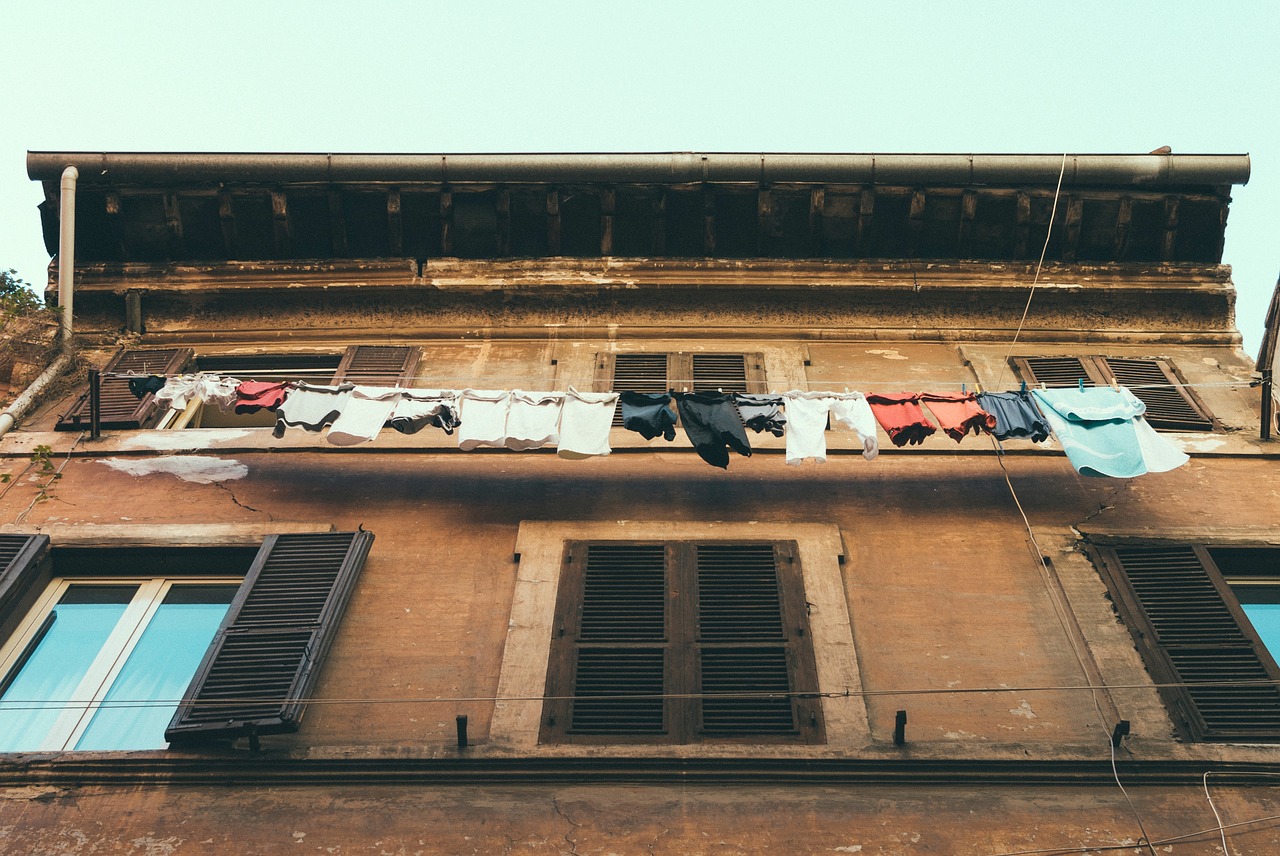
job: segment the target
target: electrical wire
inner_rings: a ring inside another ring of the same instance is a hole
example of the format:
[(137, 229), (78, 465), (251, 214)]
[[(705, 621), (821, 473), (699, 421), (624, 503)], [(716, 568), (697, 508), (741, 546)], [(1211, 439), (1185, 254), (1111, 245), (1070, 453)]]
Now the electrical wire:
[(1053, 199), (1045, 240), (1035, 271), (1031, 286), (1021, 319), (1016, 329), (1005, 356), (997, 382), (997, 387), (1002, 383), (1009, 357), (1018, 340), (1026, 322), (1052, 234), (1052, 230), (1056, 217), (1062, 183), (1064, 177), (1068, 154), (1064, 152), (1059, 176)]

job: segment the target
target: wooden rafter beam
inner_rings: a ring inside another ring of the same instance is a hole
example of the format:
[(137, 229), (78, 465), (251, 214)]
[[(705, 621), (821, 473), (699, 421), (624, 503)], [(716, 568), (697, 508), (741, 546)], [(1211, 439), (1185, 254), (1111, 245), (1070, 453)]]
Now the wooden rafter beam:
[(616, 204), (616, 190), (612, 187), (608, 187), (601, 190), (600, 203), (600, 255), (607, 257), (613, 255), (613, 234)]
[(219, 209), (219, 218), (223, 241), (225, 254), (228, 259), (236, 259), (240, 256), (238, 235), (233, 198), (230, 192), (224, 190), (218, 193)]
[(440, 235), (441, 255), (447, 257), (453, 256), (454, 252), (453, 245), (453, 195), (451, 190), (447, 188), (442, 188), (439, 199), (440, 209)]
[(716, 203), (715, 190), (709, 186), (704, 186), (702, 191), (703, 209), (703, 250), (704, 256), (711, 257), (716, 254)]
[(387, 214), (388, 239), (389, 251), (392, 256), (403, 256), (403, 222), (401, 208), (401, 197), (398, 189), (390, 189), (387, 194), (387, 202), (386, 206)]
[(667, 193), (666, 189), (661, 187), (656, 190), (652, 205), (652, 218), (651, 251), (656, 256), (664, 255), (666, 251), (666, 238), (667, 232), (666, 225)]
[(1174, 259), (1176, 250), (1177, 235), (1179, 224), (1180, 199), (1176, 196), (1167, 196), (1164, 201), (1164, 212), (1165, 216), (1164, 229), (1161, 247), (1161, 260), (1168, 261)]
[(328, 202), (330, 234), (334, 257), (343, 258), (349, 256), (349, 249), (345, 217), (345, 211), (341, 191), (331, 190), (328, 194)]
[(1019, 191), (1016, 195), (1016, 222), (1014, 240), (1014, 258), (1022, 259), (1027, 257), (1031, 222), (1031, 202), (1029, 194)]
[(1132, 199), (1126, 196), (1121, 198), (1118, 208), (1113, 252), (1116, 261), (1122, 261), (1127, 251), (1128, 247), (1132, 210)]
[(168, 252), (170, 259), (179, 259), (185, 257), (185, 243), (183, 223), (179, 198), (176, 193), (167, 193), (162, 196), (167, 234)]
[(287, 195), (281, 191), (271, 191), (271, 197), (274, 241), (277, 258), (288, 258), (291, 254), (291, 233), (288, 212)]
[(926, 194), (924, 190), (914, 190), (911, 195), (909, 206), (908, 223), (910, 237), (909, 242), (908, 255), (912, 257), (918, 256), (925, 218), (926, 202)]
[(875, 186), (867, 185), (860, 190), (856, 221), (854, 226), (855, 242), (855, 257), (865, 258), (869, 253), (869, 249), (875, 210)]
[(962, 193), (960, 217), (957, 232), (957, 238), (955, 254), (957, 258), (963, 258), (967, 256), (972, 245), (972, 224), (976, 218), (977, 200), (977, 193), (967, 190)]
[(128, 249), (125, 238), (125, 232), (123, 223), (122, 202), (120, 195), (114, 192), (106, 193), (105, 202), (105, 210), (107, 217), (108, 228), (113, 245), (122, 260), (129, 259)]
[(1062, 260), (1067, 261), (1075, 261), (1078, 251), (1082, 224), (1084, 201), (1080, 196), (1072, 195), (1067, 198), (1065, 220), (1065, 230), (1062, 248)]
[(812, 257), (818, 257), (823, 254), (824, 236), (823, 216), (825, 207), (825, 190), (822, 186), (810, 189), (808, 228), (808, 254)]
[(561, 225), (560, 198), (558, 190), (554, 188), (548, 188), (546, 198), (547, 234), (548, 254), (554, 256), (561, 256)]

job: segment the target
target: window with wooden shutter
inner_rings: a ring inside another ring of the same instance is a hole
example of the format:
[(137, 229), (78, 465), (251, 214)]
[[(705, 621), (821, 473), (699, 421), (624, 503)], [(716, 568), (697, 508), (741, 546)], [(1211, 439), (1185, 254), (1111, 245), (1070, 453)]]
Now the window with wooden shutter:
[(416, 371), (421, 355), (420, 348), (409, 346), (382, 346), (358, 345), (348, 347), (331, 381), (334, 385), (343, 382), (372, 386), (409, 386)]
[(816, 671), (808, 632), (803, 589), (794, 543), (711, 543), (573, 542), (567, 546), (554, 628), (542, 731), (544, 741), (605, 743), (634, 742), (686, 743), (704, 739), (758, 742), (820, 742), (823, 738), (821, 711), (816, 696)]
[(1214, 429), (1213, 419), (1196, 394), (1177, 373), (1172, 363), (1166, 359), (1093, 356), (1079, 357), (1015, 357), (1014, 363), (1023, 379), (1029, 384), (1057, 388), (1077, 386), (1082, 379), (1086, 386), (1107, 385), (1113, 382), (1126, 387), (1146, 405), (1145, 419), (1156, 429), (1175, 431), (1210, 431)]
[[(751, 393), (766, 393), (767, 389), (763, 353), (620, 353), (616, 354), (600, 353), (597, 358), (595, 389), (599, 391), (626, 391), (646, 393), (664, 393), (670, 391), (715, 391)], [(620, 407), (614, 417), (614, 425), (621, 425)]]
[(164, 736), (171, 742), (200, 738), (223, 738), (296, 731), (319, 674), (319, 667), (336, 633), (337, 625), (369, 551), (374, 535), (364, 532), (305, 534), (269, 536), (264, 542)]
[[(188, 347), (175, 349), (125, 350), (114, 355), (104, 368), (100, 389), (100, 427), (107, 429), (134, 429), (149, 426), (158, 409), (153, 394), (148, 394), (142, 399), (137, 398), (130, 389), (127, 378), (112, 375), (132, 373), (140, 375), (167, 375), (181, 372), (192, 359), (193, 353)], [(56, 430), (65, 431), (87, 430), (89, 426), (90, 412), (89, 392), (85, 390), (56, 424)]]
[(1280, 740), (1280, 670), (1245, 614), (1207, 548), (1196, 544), (1098, 546), (1095, 553), (1117, 606), (1157, 684), (1179, 730), (1192, 740), (1257, 742)]
[(46, 535), (0, 535), (0, 641), (7, 637), (16, 621), (25, 610), (24, 605), (40, 577), (48, 575), (50, 563), (50, 538)]

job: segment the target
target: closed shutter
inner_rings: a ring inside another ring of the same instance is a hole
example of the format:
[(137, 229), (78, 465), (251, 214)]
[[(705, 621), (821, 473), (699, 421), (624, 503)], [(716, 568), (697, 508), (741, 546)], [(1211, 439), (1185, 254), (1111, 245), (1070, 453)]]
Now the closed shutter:
[(1181, 730), (1192, 739), (1227, 741), (1280, 740), (1280, 685), (1267, 682), (1280, 680), (1280, 670), (1256, 634), (1205, 549), (1189, 545), (1123, 546), (1099, 549), (1117, 602), (1157, 684), (1188, 684), (1160, 689)]
[[(172, 349), (134, 350), (121, 351), (114, 355), (104, 368), (100, 388), (100, 427), (107, 429), (133, 429), (145, 427), (158, 408), (153, 395), (149, 394), (140, 400), (130, 391), (127, 378), (110, 376), (114, 373), (146, 375), (171, 375), (181, 372), (193, 358), (193, 351), (188, 348)], [(85, 430), (89, 427), (90, 411), (89, 393), (87, 389), (75, 402), (67, 413), (60, 418), (55, 427), (59, 431)]]
[(1101, 374), (1091, 358), (1067, 357), (1017, 357), (1015, 362), (1024, 380), (1030, 385), (1044, 384), (1048, 388), (1076, 387), (1083, 378), (1086, 386), (1090, 387), (1107, 383), (1106, 378)]
[(700, 354), (692, 354), (692, 390), (696, 392), (701, 391), (715, 391), (748, 393), (748, 364), (750, 356), (742, 354)]
[(50, 538), (46, 535), (0, 535), (0, 639), (6, 638), (11, 628), (25, 613), (20, 604), (42, 574), (49, 570)]
[(341, 617), (369, 551), (374, 535), (363, 532), (269, 536), (264, 542), (165, 734), (167, 740), (232, 737), (296, 731)]
[(360, 345), (348, 347), (330, 383), (336, 384), (342, 382), (371, 386), (382, 386), (386, 387), (408, 385), (415, 374), (422, 352), (418, 347), (402, 346), (379, 346)]
[[(668, 392), (671, 388), (669, 367), (671, 355), (664, 353), (643, 353), (609, 354), (602, 353), (597, 356), (597, 368), (596, 391), (624, 391), (659, 394)], [(612, 425), (621, 426), (621, 406), (616, 406)]]
[(1212, 431), (1213, 423), (1207, 412), (1196, 400), (1166, 360), (1103, 357), (1102, 362), (1118, 383), (1130, 389), (1134, 395), (1146, 404), (1145, 418), (1154, 428), (1178, 431)]
[(727, 735), (795, 733), (779, 585), (774, 546), (770, 544), (751, 545), (701, 545), (696, 548), (701, 700), (701, 729), (705, 734)]
[(1076, 386), (1082, 378), (1087, 386), (1106, 385), (1113, 381), (1127, 388), (1146, 405), (1145, 419), (1156, 429), (1183, 431), (1213, 431), (1214, 423), (1207, 410), (1177, 375), (1173, 367), (1167, 360), (1107, 357), (1091, 357), (1017, 357), (1014, 361), (1025, 382), (1055, 388)]
[(553, 633), (542, 734), (543, 740), (603, 743), (636, 742), (689, 742), (703, 737), (752, 741), (819, 741), (822, 737), (821, 712), (816, 696), (816, 674), (794, 544), (752, 543), (573, 543), (567, 547)]

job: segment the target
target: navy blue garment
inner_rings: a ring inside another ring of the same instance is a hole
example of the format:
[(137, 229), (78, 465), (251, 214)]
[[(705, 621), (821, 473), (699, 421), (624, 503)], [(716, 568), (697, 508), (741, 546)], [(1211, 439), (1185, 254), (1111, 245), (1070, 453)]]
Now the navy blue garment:
[(675, 440), (675, 414), (670, 407), (671, 397), (668, 393), (655, 394), (632, 392), (621, 392), (619, 398), (623, 428), (637, 432), (650, 441), (661, 434), (667, 441)]
[(1030, 439), (1034, 442), (1043, 442), (1050, 434), (1050, 427), (1027, 391), (1013, 391), (1009, 392), (983, 392), (977, 394), (977, 400), (980, 407), (995, 417), (997, 424), (993, 434), (997, 440), (1016, 439)]
[(741, 455), (749, 457), (752, 453), (742, 420), (733, 402), (733, 394), (716, 392), (676, 393), (676, 398), (682, 424), (695, 450), (705, 462), (721, 468), (727, 468), (729, 460), (728, 449), (732, 448)]
[(166, 380), (165, 376), (152, 375), (148, 376), (129, 377), (128, 384), (130, 391), (139, 399), (145, 398), (149, 394), (154, 394), (165, 386)]
[(777, 437), (783, 437), (786, 418), (782, 411), (783, 400), (781, 396), (739, 393), (734, 395), (734, 400), (744, 425), (757, 433), (767, 431)]

